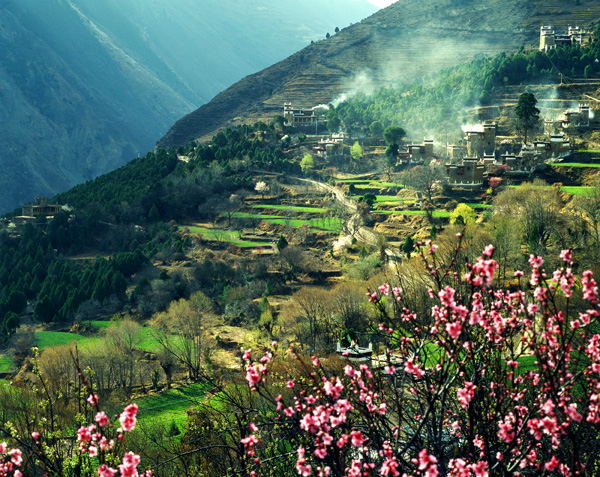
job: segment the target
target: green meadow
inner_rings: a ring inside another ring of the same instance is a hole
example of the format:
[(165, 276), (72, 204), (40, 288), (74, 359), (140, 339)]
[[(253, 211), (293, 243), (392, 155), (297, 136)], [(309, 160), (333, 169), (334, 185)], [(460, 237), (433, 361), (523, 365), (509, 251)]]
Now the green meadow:
[(141, 398), (134, 400), (139, 407), (138, 416), (141, 429), (145, 426), (152, 427), (158, 425), (171, 426), (173, 421), (181, 432), (185, 432), (187, 421), (187, 411), (197, 405), (205, 396), (211, 385), (204, 383), (196, 383), (168, 390)]
[(553, 168), (554, 167), (575, 167), (579, 168), (596, 167), (600, 167), (600, 162), (599, 164), (583, 163), (578, 163), (572, 162), (574, 163), (561, 163), (551, 164)]
[(238, 232), (236, 232), (220, 229), (197, 227), (194, 226), (186, 227), (181, 226), (180, 229), (189, 229), (190, 232), (195, 233), (201, 236), (206, 240), (220, 241), (234, 244), (243, 248), (262, 247), (270, 247), (272, 242), (259, 242), (240, 240)]
[(315, 207), (301, 206), (282, 205), (262, 204), (254, 204), (250, 206), (253, 208), (270, 209), (290, 211), (296, 212), (309, 213), (317, 213), (322, 214), (327, 212), (327, 209)]

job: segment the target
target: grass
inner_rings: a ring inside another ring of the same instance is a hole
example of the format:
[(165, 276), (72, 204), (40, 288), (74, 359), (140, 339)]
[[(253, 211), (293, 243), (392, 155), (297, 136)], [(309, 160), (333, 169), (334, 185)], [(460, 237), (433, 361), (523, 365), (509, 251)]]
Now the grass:
[[(371, 212), (375, 213), (391, 215), (393, 214), (402, 215), (418, 215), (425, 216), (427, 212), (416, 210), (397, 211), (379, 210), (374, 210)], [(441, 210), (433, 210), (433, 218), (446, 218), (450, 217), (451, 213), (447, 211)]]
[(237, 232), (226, 231), (222, 229), (211, 229), (199, 227), (185, 227), (181, 226), (180, 229), (189, 229), (190, 232), (200, 235), (206, 240), (220, 241), (234, 244), (244, 248), (261, 247), (270, 247), (272, 242), (257, 242), (240, 240), (239, 236)]
[(14, 361), (12, 357), (8, 356), (3, 356), (1, 357), (0, 358), (0, 372), (3, 373), (8, 373), (14, 371)]
[[(338, 233), (342, 227), (342, 220), (335, 217), (324, 217), (309, 219), (295, 218), (284, 216), (275, 216), (259, 214), (254, 214), (242, 212), (239, 212), (233, 215), (236, 217), (251, 218), (258, 218), (270, 223), (294, 227), (300, 227), (307, 224), (313, 232), (324, 232)], [(191, 230), (196, 227), (191, 227), (190, 230)]]
[(578, 196), (586, 196), (592, 193), (592, 192), (595, 188), (596, 187), (576, 186), (564, 186), (560, 188), (561, 192), (567, 193)]
[(93, 341), (97, 341), (99, 338), (92, 338), (73, 333), (48, 331), (39, 331), (35, 333), (35, 345), (41, 350), (49, 347), (66, 346), (76, 341), (78, 342), (80, 347), (88, 346)]
[(337, 180), (337, 182), (351, 184), (349, 183), (358, 184), (356, 188), (379, 187), (406, 187), (402, 184), (398, 183), (394, 183), (382, 181), (361, 179), (347, 179), (343, 180)]
[[(79, 349), (84, 350), (103, 343), (102, 336), (96, 336), (86, 337), (78, 334), (65, 332), (39, 331), (35, 333), (36, 344), (40, 350), (50, 347), (62, 346), (69, 345), (77, 341)], [(140, 341), (137, 348), (143, 351), (154, 352), (159, 352), (161, 348), (160, 344), (155, 341), (153, 328), (149, 327), (142, 327), (141, 332)], [(102, 329), (106, 329), (118, 322), (112, 321), (91, 321), (90, 323)], [(9, 357), (0, 358), (0, 372), (7, 372), (11, 369), (4, 371), (4, 368), (12, 365), (12, 359)], [(178, 340), (178, 337), (173, 338)]]
[(300, 227), (306, 224), (310, 227), (313, 232), (318, 232), (322, 231), (336, 233), (340, 231), (342, 227), (342, 220), (338, 218), (333, 217), (331, 218), (305, 219), (292, 219), (286, 218), (268, 219), (267, 222), (294, 227)]
[(578, 153), (600, 153), (600, 150), (577, 150), (579, 151), (575, 151)]
[(317, 213), (322, 214), (327, 212), (327, 209), (320, 208), (316, 207), (296, 206), (282, 205), (260, 204), (255, 204), (250, 206), (253, 208), (259, 208), (281, 210), (308, 213)]
[[(566, 193), (578, 196), (586, 196), (589, 194), (591, 194), (595, 187), (585, 186), (562, 186), (559, 191)], [(547, 186), (536, 186), (540, 188), (549, 189), (553, 186), (549, 185)], [(507, 187), (515, 188), (522, 187), (519, 185), (511, 185)], [(473, 207), (475, 204), (467, 204)], [(600, 165), (596, 166), (591, 167), (600, 167)]]
[[(376, 195), (376, 200), (378, 203), (382, 203), (403, 202), (413, 202), (416, 200), (412, 198), (407, 198), (395, 196), (383, 195)], [(362, 195), (358, 194), (360, 195), (355, 195), (352, 197), (358, 200)]]
[(384, 202), (413, 202), (416, 200), (414, 199), (395, 196), (383, 195), (377, 195), (377, 202), (381, 203)]
[(173, 421), (183, 434), (187, 423), (187, 410), (195, 405), (206, 396), (206, 393), (209, 388), (209, 384), (192, 384), (135, 400), (139, 407), (138, 416), (141, 426), (161, 424), (169, 427)]
[(237, 218), (257, 218), (265, 220), (272, 219), (278, 219), (282, 217), (280, 216), (261, 214), (256, 214), (245, 212), (236, 212), (232, 214), (232, 217)]
[(489, 204), (483, 204), (469, 203), (468, 206), (472, 208), (482, 208), (486, 209), (490, 208), (494, 208), (496, 206)]
[(399, 183), (395, 183), (380, 181), (373, 181), (372, 183), (382, 187), (405, 187), (405, 185)]
[(98, 320), (93, 320), (88, 322), (97, 327), (103, 329), (107, 328), (111, 326), (115, 323), (115, 321), (111, 321), (103, 320), (102, 321)]
[(557, 163), (555, 164), (550, 164), (554, 167), (574, 167), (578, 168), (597, 167), (595, 168), (600, 167), (600, 164), (580, 163)]

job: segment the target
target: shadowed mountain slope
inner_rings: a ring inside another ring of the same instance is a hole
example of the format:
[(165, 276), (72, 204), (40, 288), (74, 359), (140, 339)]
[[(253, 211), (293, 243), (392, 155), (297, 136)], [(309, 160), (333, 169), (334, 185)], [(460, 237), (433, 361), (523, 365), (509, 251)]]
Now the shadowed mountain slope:
[(365, 92), (393, 83), (407, 81), (445, 67), (469, 60), (479, 54), (493, 55), (502, 51), (514, 50), (525, 44), (539, 44), (539, 28), (544, 22), (562, 30), (571, 25), (586, 26), (600, 17), (600, 0), (581, 0), (577, 2), (530, 0), (443, 0), (432, 2), (413, 0), (400, 0), (389, 7), (325, 40), (313, 44), (284, 60), (258, 73), (245, 78), (216, 96), (212, 101), (179, 120), (159, 143), (160, 148), (187, 144), (191, 139), (209, 137), (217, 129), (240, 120), (253, 121), (280, 113), (284, 101), (306, 107), (331, 102), (343, 95), (350, 95), (357, 91)]
[(2, 0), (0, 4), (0, 205), (0, 211), (7, 211), (40, 195), (51, 195), (116, 168), (140, 154), (145, 154), (175, 121), (242, 77), (276, 62), (326, 34), (373, 13), (377, 8), (364, 0), (357, 0), (348, 5), (348, 0), (202, 0)]

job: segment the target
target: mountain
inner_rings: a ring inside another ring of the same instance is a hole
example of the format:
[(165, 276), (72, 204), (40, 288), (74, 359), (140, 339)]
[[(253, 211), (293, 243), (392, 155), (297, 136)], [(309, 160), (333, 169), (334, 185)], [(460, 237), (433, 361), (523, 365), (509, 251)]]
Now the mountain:
[(378, 8), (364, 0), (251, 0), (244, 2), (229, 0), (152, 0), (3, 0), (0, 6), (0, 211), (6, 211), (38, 195), (51, 195), (104, 173), (151, 149), (174, 121), (193, 110), (223, 89), (243, 77), (282, 59), (314, 40), (373, 13)]
[(489, 0), (485, 2), (474, 0), (438, 0), (432, 3), (416, 0), (400, 0), (357, 24), (351, 25), (328, 39), (314, 43), (282, 61), (238, 82), (218, 95), (211, 101), (178, 121), (158, 143), (161, 148), (185, 144), (192, 138), (207, 138), (218, 129), (243, 119), (250, 122), (271, 117), (281, 112), (283, 103), (290, 102), (297, 106), (309, 107), (361, 92), (368, 92), (387, 85), (418, 78), (445, 67), (467, 61), (478, 55), (491, 55), (516, 49), (525, 44), (539, 45), (539, 29), (542, 24), (552, 25), (558, 29), (566, 29), (570, 25), (586, 26), (600, 17), (600, 0), (578, 0), (574, 3), (555, 0)]

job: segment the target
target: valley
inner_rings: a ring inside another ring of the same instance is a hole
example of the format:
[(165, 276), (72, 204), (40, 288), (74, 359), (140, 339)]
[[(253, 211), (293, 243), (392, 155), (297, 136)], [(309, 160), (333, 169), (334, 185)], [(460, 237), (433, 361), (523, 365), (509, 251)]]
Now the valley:
[[(407, 0), (348, 28), (239, 83), (175, 125), (159, 147), (112, 171), (49, 198), (38, 198), (0, 221), (0, 431), (13, 446), (25, 444), (23, 468), (30, 476), (50, 468), (57, 475), (150, 471), (156, 476), (287, 475), (535, 475), (599, 469), (600, 297), (594, 277), (600, 270), (600, 27), (590, 24), (580, 45), (572, 32), (554, 38), (566, 44), (546, 50), (531, 42), (546, 32), (536, 23), (532, 32), (521, 28), (541, 18), (586, 18), (596, 2), (582, 1), (572, 6), (537, 3), (453, 0), (423, 5)], [(466, 49), (433, 58), (425, 71), (405, 66), (411, 81), (394, 82), (399, 72), (373, 68), (370, 87), (351, 88), (346, 81), (361, 57), (380, 60), (387, 52), (369, 53), (374, 36), (394, 37), (390, 51), (406, 65), (419, 54), (401, 42), (419, 32), (428, 37), (435, 31), (452, 37)], [(491, 45), (466, 47), (471, 34), (498, 40)], [(290, 80), (289, 65), (295, 61), (307, 67)], [(490, 16), (491, 7), (505, 8), (506, 22)]]

